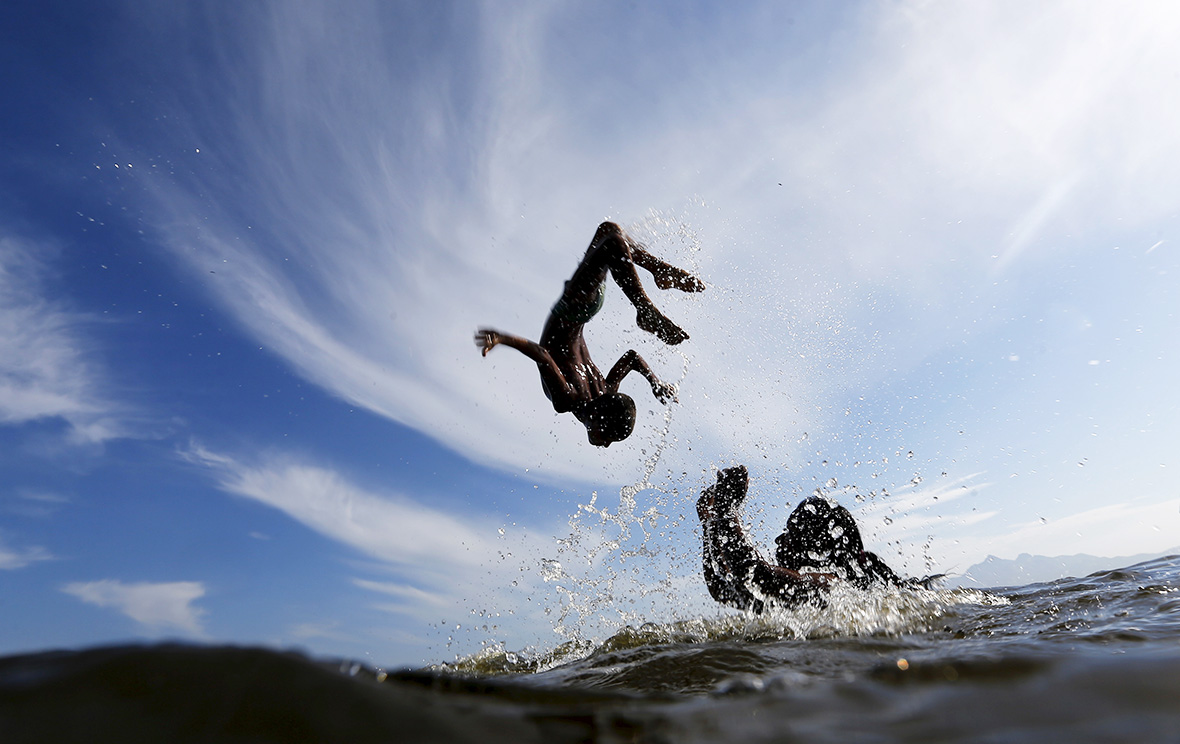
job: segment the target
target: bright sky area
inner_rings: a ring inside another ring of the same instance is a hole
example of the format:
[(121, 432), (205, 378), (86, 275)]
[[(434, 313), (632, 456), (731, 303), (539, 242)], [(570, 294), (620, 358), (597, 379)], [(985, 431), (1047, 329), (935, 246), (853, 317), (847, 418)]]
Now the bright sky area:
[[(1170, 2), (809, 3), (769, 2), (24, 2), (0, 7), (0, 653), (158, 638), (295, 647), (392, 666), (447, 660), (490, 643), (541, 648), (613, 625), (717, 614), (700, 579), (694, 499), (719, 467), (745, 463), (753, 476), (746, 519), (766, 547), (795, 503), (818, 488), (855, 511), (870, 546), (903, 573), (961, 572), (991, 554), (1127, 556), (1180, 546), (1180, 332), (1180, 7)], [(679, 390), (676, 404), (660, 406), (636, 375), (622, 386), (640, 405), (635, 435), (606, 451), (589, 445), (580, 424), (548, 406), (533, 363), (506, 347), (481, 358), (471, 336), (483, 324), (534, 338), (601, 220), (615, 219), (657, 254), (700, 275), (708, 289), (697, 296), (648, 290), (691, 340), (671, 349), (641, 331), (617, 286), (585, 334), (601, 367), (632, 347)]]

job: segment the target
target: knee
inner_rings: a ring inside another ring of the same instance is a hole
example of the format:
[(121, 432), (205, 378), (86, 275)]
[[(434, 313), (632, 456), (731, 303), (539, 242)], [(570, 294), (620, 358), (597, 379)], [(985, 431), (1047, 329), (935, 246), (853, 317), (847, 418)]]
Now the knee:
[(604, 221), (597, 227), (595, 238), (596, 242), (622, 247), (627, 245), (628, 239), (625, 231), (616, 223), (609, 221)]
[(597, 227), (597, 236), (601, 238), (614, 237), (620, 237), (624, 234), (622, 228), (616, 223), (609, 221), (604, 221)]
[(616, 267), (622, 262), (631, 262), (631, 244), (626, 234), (620, 226), (613, 222), (606, 222), (600, 223), (591, 246), (602, 251), (609, 265)]

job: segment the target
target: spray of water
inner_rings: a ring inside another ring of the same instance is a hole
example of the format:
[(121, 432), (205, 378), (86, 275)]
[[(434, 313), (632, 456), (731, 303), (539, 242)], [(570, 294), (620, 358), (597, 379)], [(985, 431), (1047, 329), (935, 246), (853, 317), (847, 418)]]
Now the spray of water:
[[(642, 450), (645, 456), (640, 474), (635, 482), (620, 489), (617, 505), (601, 504), (597, 491), (569, 518), (570, 533), (556, 542), (557, 556), (542, 560), (541, 577), (557, 591), (561, 607), (555, 618), (555, 631), (568, 642), (580, 642), (592, 636), (602, 638), (632, 623), (641, 623), (658, 604), (666, 608), (680, 605), (671, 564), (678, 562), (677, 547), (669, 538), (669, 533), (682, 525), (674, 507), (679, 491), (674, 483), (657, 483), (655, 477), (664, 454), (678, 443), (671, 432), (678, 405), (672, 404), (663, 408), (662, 423), (649, 446)], [(688, 261), (689, 271), (699, 274), (700, 239), (687, 223), (675, 216), (654, 212), (645, 219), (628, 227), (628, 233), (659, 255), (675, 255)], [(677, 390), (687, 377), (691, 359), (677, 347), (669, 355), (680, 359), (679, 375), (673, 382)]]
[[(535, 568), (544, 585), (551, 590), (548, 597), (538, 596), (560, 641), (550, 649), (513, 652), (496, 643), (486, 643), (482, 651), (445, 666), (450, 670), (484, 674), (537, 672), (595, 653), (655, 643), (731, 640), (770, 640), (919, 632), (934, 626), (950, 606), (985, 603), (991, 596), (974, 591), (881, 587), (865, 592), (837, 584), (824, 605), (771, 610), (759, 616), (718, 609), (703, 593), (700, 574), (700, 548), (695, 517), (682, 514), (704, 484), (687, 473), (657, 478), (662, 458), (681, 444), (671, 432), (678, 405), (664, 407), (662, 422), (643, 451), (644, 459), (636, 481), (620, 489), (616, 506), (594, 492), (569, 516), (569, 534), (557, 540), (552, 554), (541, 558)], [(687, 254), (692, 271), (699, 274), (700, 241), (684, 220), (655, 213), (627, 231), (658, 255)], [(892, 497), (886, 487), (865, 491), (829, 476), (812, 493), (836, 502), (879, 503)], [(678, 347), (668, 353), (681, 359), (677, 388), (687, 379), (691, 362)], [(922, 477), (916, 474), (904, 487), (917, 487)]]

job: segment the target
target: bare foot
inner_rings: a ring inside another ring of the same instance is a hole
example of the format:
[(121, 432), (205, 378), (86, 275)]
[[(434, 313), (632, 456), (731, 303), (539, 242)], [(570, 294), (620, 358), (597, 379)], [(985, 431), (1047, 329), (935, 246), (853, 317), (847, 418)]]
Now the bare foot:
[(657, 287), (662, 290), (674, 288), (686, 292), (699, 292), (704, 291), (705, 285), (700, 279), (679, 268), (666, 264), (651, 271)]
[(642, 330), (653, 333), (668, 345), (676, 345), (689, 338), (688, 334), (679, 327), (656, 310), (653, 308), (637, 310), (637, 324)]

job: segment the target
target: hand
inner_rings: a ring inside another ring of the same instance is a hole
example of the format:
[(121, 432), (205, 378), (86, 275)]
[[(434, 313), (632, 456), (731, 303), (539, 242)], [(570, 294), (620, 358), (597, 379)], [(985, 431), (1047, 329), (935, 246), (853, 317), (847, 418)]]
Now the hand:
[(748, 472), (744, 466), (739, 465), (720, 471), (717, 476), (717, 482), (712, 488), (714, 496), (713, 501), (717, 509), (729, 511), (737, 508), (746, 498), (748, 490)]
[(666, 404), (671, 401), (675, 401), (678, 390), (677, 386), (656, 379), (652, 379), (651, 386), (653, 394), (661, 404)]
[(714, 508), (714, 487), (709, 487), (704, 489), (696, 504), (698, 517), (702, 523), (714, 516), (713, 512)]
[(490, 350), (501, 342), (500, 334), (496, 331), (491, 329), (481, 328), (474, 334), (474, 341), (475, 345), (481, 348), (482, 356), (486, 357)]

